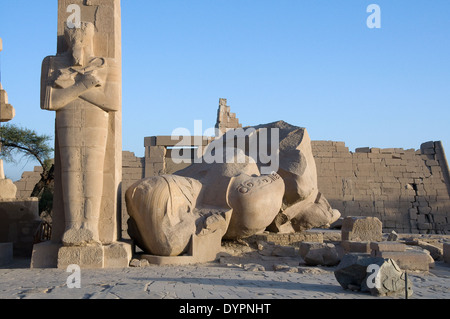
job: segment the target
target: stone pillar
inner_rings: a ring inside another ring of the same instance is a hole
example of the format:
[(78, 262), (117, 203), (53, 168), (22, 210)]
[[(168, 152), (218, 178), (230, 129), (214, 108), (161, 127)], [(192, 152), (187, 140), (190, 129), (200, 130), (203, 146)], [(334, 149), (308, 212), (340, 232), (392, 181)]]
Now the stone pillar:
[[(64, 268), (70, 264), (77, 264), (83, 268), (96, 268), (127, 267), (131, 257), (131, 246), (120, 242), (121, 191), (122, 171), (122, 136), (121, 120), (122, 116), (121, 51), (121, 13), (120, 0), (58, 0), (58, 56), (48, 57), (43, 61), (41, 87), (41, 109), (56, 111), (55, 132), (55, 184), (52, 239), (51, 243), (45, 243), (44, 248), (36, 247), (32, 268), (55, 267)], [(61, 249), (55, 249), (53, 245), (60, 245)]]
[[(8, 96), (6, 92), (3, 88), (0, 81), (0, 122), (7, 122), (12, 120), (15, 116), (15, 111), (13, 107), (8, 102)], [(3, 165), (3, 160), (0, 160), (0, 179), (2, 183), (3, 185), (4, 183), (5, 177)], [(1, 52), (3, 48), (2, 40), (0, 37), (0, 52)], [(0, 152), (1, 150), (1, 142), (0, 144)], [(0, 199), (3, 195), (0, 194)], [(15, 192), (13, 197), (15, 198)], [(10, 198), (12, 197), (8, 197), (6, 198)], [(2, 192), (3, 194), (3, 189)]]
[[(5, 176), (3, 164), (3, 160), (0, 159), (0, 200), (5, 199), (16, 199), (17, 188), (11, 180), (5, 178)], [(15, 111), (13, 107), (8, 103), (8, 97), (6, 91), (4, 91), (0, 82), (0, 122), (7, 122), (13, 119), (15, 115)], [(0, 41), (0, 52), (2, 48), (1, 38)], [(0, 153), (2, 146), (0, 142)]]
[(235, 113), (231, 113), (231, 108), (227, 104), (227, 99), (219, 99), (219, 106), (217, 119), (216, 126), (216, 136), (220, 136), (226, 133), (230, 129), (237, 129), (242, 128), (242, 124), (239, 123), (239, 119), (237, 118)]

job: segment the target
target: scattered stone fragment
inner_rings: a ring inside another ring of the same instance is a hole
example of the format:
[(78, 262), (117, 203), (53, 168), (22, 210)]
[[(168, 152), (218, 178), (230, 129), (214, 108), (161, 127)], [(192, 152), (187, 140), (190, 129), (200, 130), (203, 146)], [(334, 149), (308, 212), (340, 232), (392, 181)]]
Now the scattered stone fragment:
[(340, 263), (340, 259), (339, 254), (334, 244), (320, 243), (302, 243), (300, 247), (300, 254), (303, 259), (307, 265), (314, 266), (318, 265), (329, 266), (334, 266)]
[(416, 245), (420, 247), (423, 249), (427, 250), (430, 254), (434, 261), (439, 261), (443, 260), (443, 245), (442, 248), (436, 245), (424, 241), (418, 240), (413, 241), (418, 244)]
[(257, 272), (258, 271), (265, 271), (265, 267), (259, 264), (255, 264), (253, 263), (251, 264), (245, 264), (243, 267), (244, 270), (249, 271)]
[(430, 267), (434, 267), (434, 260), (431, 256), (428, 250), (426, 250), (418, 246), (414, 246), (414, 248), (408, 247), (407, 245), (397, 242), (372, 242), (370, 246), (372, 250), (370, 255), (373, 257), (389, 258), (394, 260), (401, 269), (405, 270), (409, 270), (428, 271)]
[(271, 255), (273, 256), (282, 257), (292, 257), (297, 255), (297, 253), (295, 247), (283, 246), (276, 246), (272, 251)]
[(356, 241), (352, 241), (346, 240), (341, 242), (342, 247), (346, 253), (370, 253), (371, 251), (370, 246), (370, 242), (368, 241), (362, 241), (364, 242)]
[(298, 267), (292, 267), (288, 265), (282, 265), (278, 264), (273, 266), (273, 270), (276, 271), (286, 272), (293, 273), (298, 273)]
[(389, 241), (385, 242), (371, 242), (370, 245), (371, 250), (377, 252), (382, 252), (386, 251), (391, 252), (402, 252), (406, 251), (407, 246), (405, 244)]
[(146, 267), (150, 266), (150, 263), (145, 259), (132, 259), (129, 266), (132, 267), (138, 268), (141, 267)]
[(140, 267), (140, 260), (136, 259), (132, 259), (130, 263), (130, 267)]
[(142, 259), (140, 262), (140, 267), (149, 267), (150, 265), (149, 261), (145, 259)]
[(378, 218), (374, 217), (346, 217), (343, 222), (342, 226), (341, 231), (342, 240), (361, 241), (382, 241), (382, 222)]
[(230, 268), (243, 268), (243, 266), (244, 265), (240, 264), (227, 263), (226, 266)]
[(301, 274), (310, 274), (314, 275), (327, 273), (328, 271), (325, 270), (321, 268), (315, 267), (297, 267), (297, 272)]
[(396, 233), (398, 232), (392, 231), (388, 236), (387, 241), (397, 241), (399, 237), (400, 236)]
[[(405, 276), (401, 269), (392, 259), (388, 259), (377, 257), (372, 257), (367, 254), (348, 254), (344, 256), (334, 273), (337, 280), (344, 289), (354, 290), (358, 288), (363, 292), (369, 292), (375, 296), (392, 296), (401, 294), (405, 295)], [(408, 296), (412, 295), (412, 283), (408, 280)], [(374, 272), (378, 270), (376, 274)]]

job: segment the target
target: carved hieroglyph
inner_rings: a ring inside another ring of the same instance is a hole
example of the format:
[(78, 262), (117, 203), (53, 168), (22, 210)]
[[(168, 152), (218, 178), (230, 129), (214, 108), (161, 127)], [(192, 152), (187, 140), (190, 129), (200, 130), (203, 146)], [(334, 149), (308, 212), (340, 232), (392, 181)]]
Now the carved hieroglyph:
[[(117, 240), (118, 195), (120, 191), (121, 171), (121, 89), (120, 0), (60, 0), (58, 4), (58, 55), (45, 58), (42, 69), (41, 108), (56, 112), (55, 184), (53, 241), (58, 242), (62, 241), (65, 246), (83, 246), (93, 244), (109, 244)], [(80, 26), (69, 25), (71, 12), (67, 8), (74, 5), (79, 7)]]

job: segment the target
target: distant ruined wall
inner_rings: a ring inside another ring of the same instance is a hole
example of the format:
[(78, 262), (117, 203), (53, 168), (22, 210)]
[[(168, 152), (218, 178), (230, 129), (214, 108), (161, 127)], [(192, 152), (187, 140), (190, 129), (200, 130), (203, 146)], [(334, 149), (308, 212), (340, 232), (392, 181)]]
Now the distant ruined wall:
[(15, 184), (17, 188), (17, 192), (16, 197), (20, 199), (29, 198), (36, 184), (40, 181), (41, 177), (40, 173), (41, 174), (43, 170), (41, 166), (36, 166), (33, 172), (24, 172), (21, 177), (21, 180), (18, 181), (13, 184)]
[(385, 232), (393, 230), (404, 233), (450, 233), (450, 189), (448, 165), (441, 142), (429, 142), (422, 144), (420, 150), (393, 148), (386, 149), (372, 148), (357, 148), (354, 153), (350, 152), (343, 142), (321, 141), (313, 141), (312, 146), (317, 165), (319, 190), (326, 196), (333, 208), (339, 209), (343, 216), (374, 216), (382, 220)]
[[(429, 142), (422, 144), (420, 150), (395, 148), (384, 149), (376, 148), (360, 148), (351, 153), (344, 142), (324, 141), (312, 141), (312, 147), (317, 166), (319, 190), (324, 194), (332, 206), (340, 211), (343, 216), (376, 216), (382, 221), (385, 232), (396, 231), (400, 233), (425, 233), (450, 234), (450, 176), (447, 162), (441, 142)], [(164, 139), (160, 138), (161, 142), (155, 143), (159, 139), (147, 138), (145, 157), (141, 158), (130, 152), (123, 151), (122, 212), (122, 236), (127, 239), (127, 215), (123, 193), (134, 183), (145, 177), (172, 173), (177, 169), (168, 164), (171, 152), (163, 146)], [(39, 179), (40, 170), (36, 168), (35, 172), (24, 172), (22, 180), (15, 183), (18, 188), (18, 197), (28, 197), (34, 185)], [(155, 171), (155, 163), (161, 163), (161, 169)]]
[(122, 188), (121, 203), (122, 209), (121, 220), (121, 224), (122, 238), (129, 239), (129, 236), (127, 232), (128, 227), (127, 222), (129, 217), (127, 212), (125, 200), (125, 194), (126, 190), (130, 187), (136, 182), (144, 178), (145, 176), (145, 158), (136, 157), (134, 153), (126, 151), (123, 151), (122, 162), (123, 166), (122, 170), (123, 176), (121, 187)]

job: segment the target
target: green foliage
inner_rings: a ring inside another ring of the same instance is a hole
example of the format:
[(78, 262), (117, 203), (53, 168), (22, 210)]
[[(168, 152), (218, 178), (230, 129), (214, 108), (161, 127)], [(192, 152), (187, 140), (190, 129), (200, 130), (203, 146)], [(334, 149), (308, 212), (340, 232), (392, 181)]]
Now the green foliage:
[(41, 194), (39, 202), (39, 213), (46, 212), (51, 213), (53, 205), (53, 185), (45, 187), (44, 187)]
[(37, 160), (44, 169), (45, 170), (49, 170), (51, 166), (51, 158), (53, 154), (53, 148), (49, 146), (50, 136), (37, 134), (35, 131), (10, 124), (5, 125), (0, 127), (0, 141), (2, 145), (0, 156), (2, 158), (6, 161), (15, 163), (15, 155), (22, 154), (25, 158)]
[(30, 197), (39, 197), (39, 213), (47, 212), (51, 216), (53, 199), (54, 175), (54, 167), (52, 163), (53, 148), (49, 146), (50, 137), (46, 135), (38, 135), (35, 131), (9, 124), (0, 127), (0, 140), (2, 147), (0, 154), (0, 158), (10, 162), (15, 163), (15, 157), (20, 154), (25, 158), (38, 161), (42, 167), (41, 180), (35, 186)]

